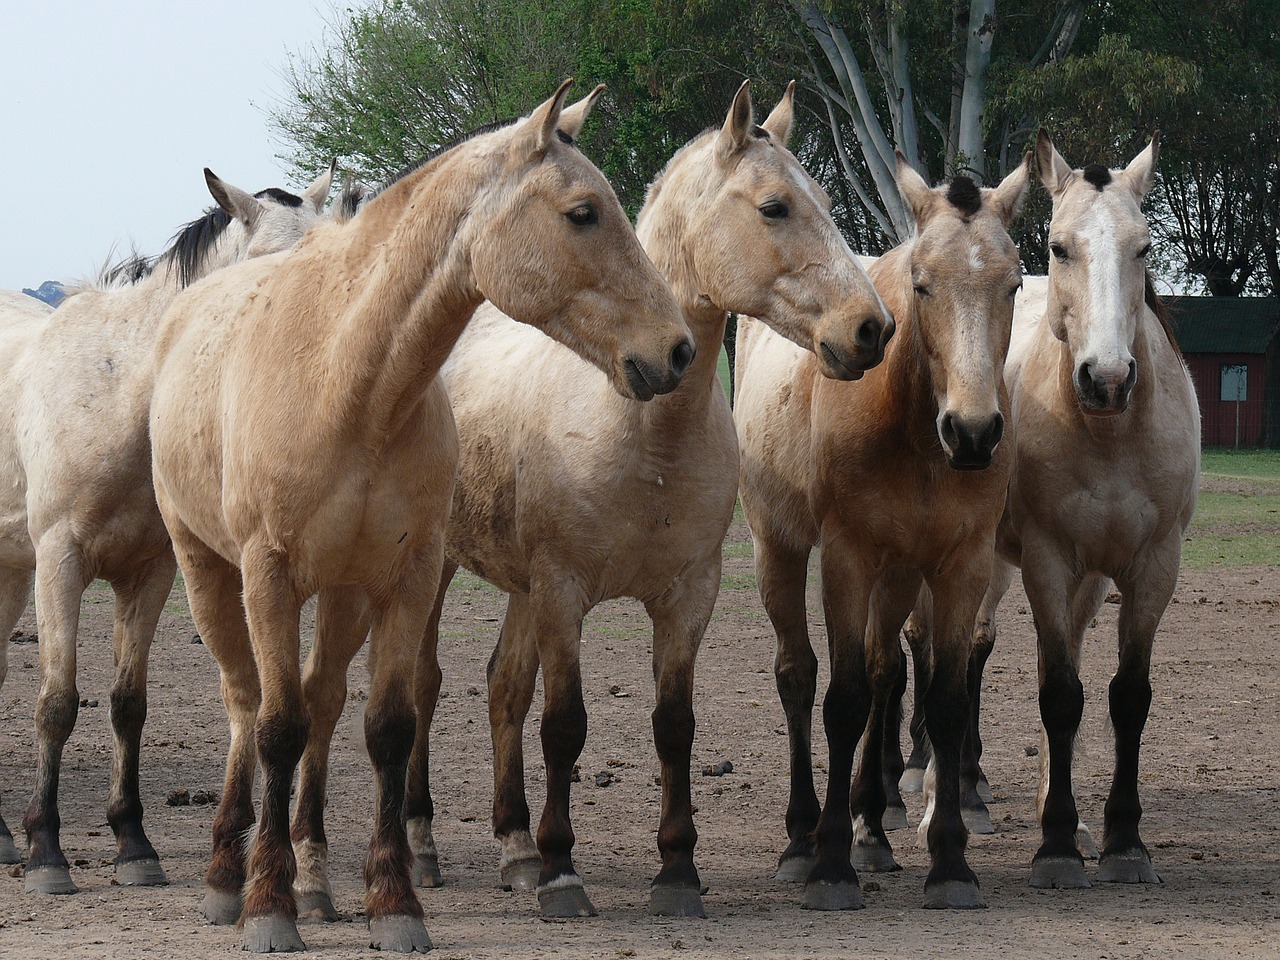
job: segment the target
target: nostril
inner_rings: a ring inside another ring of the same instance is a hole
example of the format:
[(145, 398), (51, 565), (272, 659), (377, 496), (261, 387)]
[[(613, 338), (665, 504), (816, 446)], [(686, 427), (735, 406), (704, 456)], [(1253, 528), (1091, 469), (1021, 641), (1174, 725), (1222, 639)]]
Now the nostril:
[(1086, 362), (1081, 364), (1077, 369), (1076, 376), (1077, 383), (1080, 389), (1087, 392), (1092, 388), (1093, 384), (1092, 365)]
[(677, 377), (681, 378), (693, 360), (696, 352), (692, 343), (687, 340), (682, 340), (672, 349), (669, 360), (672, 373)]
[(1003, 436), (1004, 424), (1004, 420), (1003, 415), (997, 412), (994, 416), (988, 429), (988, 449), (993, 451), (1000, 442)]
[(959, 438), (953, 415), (949, 413), (945, 413), (942, 419), (940, 432), (942, 438), (949, 448), (955, 450), (959, 445)]
[(859, 349), (868, 351), (875, 350), (879, 345), (883, 327), (880, 318), (873, 316), (863, 321), (857, 329), (856, 342)]
[(1124, 386), (1126, 394), (1132, 390), (1136, 383), (1137, 375), (1137, 367), (1136, 360), (1129, 360), (1129, 367)]

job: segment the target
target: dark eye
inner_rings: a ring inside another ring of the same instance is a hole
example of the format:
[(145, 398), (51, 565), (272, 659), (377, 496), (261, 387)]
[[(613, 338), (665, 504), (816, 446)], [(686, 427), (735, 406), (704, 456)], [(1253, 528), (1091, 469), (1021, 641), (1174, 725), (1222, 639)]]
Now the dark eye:
[(583, 226), (596, 223), (598, 220), (598, 213), (593, 204), (583, 204), (569, 211), (566, 216), (572, 223), (579, 226)]
[(1050, 243), (1050, 250), (1055, 259), (1061, 262), (1065, 262), (1068, 258), (1067, 249), (1060, 244), (1056, 243)]
[(930, 295), (929, 289), (924, 284), (915, 284), (913, 288), (916, 294), (922, 297), (926, 297)]
[(1147, 258), (1151, 251), (1151, 245), (1149, 241), (1138, 251), (1137, 258), (1141, 260)]
[(762, 215), (769, 219), (781, 219), (787, 217), (789, 213), (788, 207), (783, 203), (777, 201), (773, 201), (763, 205), (759, 208)]

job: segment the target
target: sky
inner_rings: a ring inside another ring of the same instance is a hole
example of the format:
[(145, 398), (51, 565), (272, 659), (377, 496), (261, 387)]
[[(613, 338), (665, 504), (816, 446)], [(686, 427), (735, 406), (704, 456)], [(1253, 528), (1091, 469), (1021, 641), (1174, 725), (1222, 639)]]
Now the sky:
[(0, 289), (35, 287), (47, 279), (72, 280), (92, 276), (112, 251), (158, 254), (177, 229), (212, 205), (201, 170), (207, 165), (225, 180), (252, 192), (269, 186), (302, 187), (286, 174), (287, 164), (276, 157), (288, 149), (269, 128), (268, 113), (285, 99), (288, 55), (304, 54), (323, 43), (335, 0), (229, 0), (193, 4), (182, 0), (51, 0), (5, 3), (0, 42), (0, 261)]

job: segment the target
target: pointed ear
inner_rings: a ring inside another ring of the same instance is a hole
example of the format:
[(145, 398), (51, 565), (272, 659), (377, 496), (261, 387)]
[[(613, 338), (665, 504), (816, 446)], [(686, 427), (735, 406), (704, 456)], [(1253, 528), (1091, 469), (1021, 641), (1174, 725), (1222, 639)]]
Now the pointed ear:
[(326, 171), (322, 172), (303, 192), (303, 199), (312, 203), (317, 213), (322, 213), (331, 189), (334, 175), (336, 171), (336, 156)]
[(1033, 153), (1029, 152), (1024, 155), (1022, 162), (994, 189), (982, 191), (989, 196), (994, 210), (1007, 228), (1020, 212), (1028, 190)]
[(252, 229), (256, 224), (263, 208), (260, 202), (252, 195), (220, 179), (209, 168), (205, 168), (204, 173), (208, 189), (217, 203), (229, 216), (242, 222), (247, 228)]
[(715, 148), (716, 157), (722, 162), (726, 162), (742, 149), (753, 127), (753, 112), (750, 94), (750, 80), (744, 80), (736, 93), (724, 123), (718, 135)]
[(567, 78), (550, 98), (534, 110), (521, 124), (522, 129), (516, 136), (512, 150), (518, 150), (522, 156), (531, 159), (541, 158), (554, 140), (563, 109), (568, 90), (573, 82), (572, 78)]
[(901, 194), (911, 209), (918, 229), (922, 228), (932, 212), (937, 196), (927, 183), (911, 165), (903, 153), (895, 149), (896, 165), (896, 180)]
[(785, 147), (791, 135), (794, 123), (794, 93), (796, 85), (794, 79), (788, 85), (781, 99), (761, 125), (779, 144)]
[(1066, 179), (1072, 172), (1071, 168), (1056, 150), (1045, 128), (1040, 128), (1037, 135), (1035, 154), (1040, 180), (1051, 195), (1056, 195), (1065, 184)]
[(558, 128), (572, 138), (577, 139), (584, 122), (590, 113), (593, 107), (606, 88), (604, 84), (599, 84), (588, 95), (571, 105), (564, 107), (560, 115)]
[(1124, 175), (1130, 186), (1139, 200), (1146, 196), (1154, 184), (1155, 166), (1158, 158), (1160, 136), (1159, 131), (1155, 131), (1148, 146), (1132, 160), (1124, 170)]

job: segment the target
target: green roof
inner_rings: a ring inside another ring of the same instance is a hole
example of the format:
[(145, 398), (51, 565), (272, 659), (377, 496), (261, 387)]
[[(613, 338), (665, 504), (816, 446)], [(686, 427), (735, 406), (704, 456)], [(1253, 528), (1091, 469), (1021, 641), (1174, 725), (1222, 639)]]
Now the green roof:
[(1202, 297), (1182, 296), (1168, 299), (1180, 348), (1184, 354), (1231, 353), (1256, 354), (1266, 353), (1280, 326), (1280, 298), (1242, 297)]

